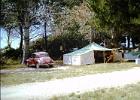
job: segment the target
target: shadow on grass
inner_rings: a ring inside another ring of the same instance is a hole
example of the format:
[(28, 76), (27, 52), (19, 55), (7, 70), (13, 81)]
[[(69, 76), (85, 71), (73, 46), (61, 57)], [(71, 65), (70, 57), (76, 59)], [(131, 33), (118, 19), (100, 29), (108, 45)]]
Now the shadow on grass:
[[(44, 65), (42, 65), (38, 67), (43, 69), (44, 68), (53, 68), (55, 66), (53, 65), (48, 66)], [(36, 66), (30, 66), (28, 67), (26, 68), (36, 68), (37, 70)]]
[(10, 70), (11, 69), (24, 68), (25, 68), (25, 65), (21, 64), (4, 64), (6, 65), (0, 65), (1, 66), (0, 69), (1, 70), (3, 70), (6, 69), (4, 70), (9, 69)]

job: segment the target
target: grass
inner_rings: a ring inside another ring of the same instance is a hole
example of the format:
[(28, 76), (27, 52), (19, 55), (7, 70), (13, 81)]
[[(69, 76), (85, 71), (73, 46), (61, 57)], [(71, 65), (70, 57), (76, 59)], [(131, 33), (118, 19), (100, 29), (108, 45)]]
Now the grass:
[(74, 93), (68, 94), (70, 95), (60, 96), (55, 96), (49, 99), (52, 100), (140, 100), (140, 83), (138, 83), (133, 85), (128, 85), (124, 87), (112, 88), (101, 89), (99, 90), (87, 92), (80, 94)]
[(24, 72), (8, 74), (1, 74), (1, 85), (4, 86), (20, 84), (24, 83), (37, 82), (41, 82), (55, 79), (59, 79), (71, 77), (80, 76), (90, 74), (102, 73), (115, 71), (122, 70), (126, 70), (134, 67), (138, 67), (139, 66), (134, 63), (110, 63), (106, 64), (96, 64), (92, 65), (78, 66), (71, 66), (68, 68), (64, 70), (65, 69), (58, 69), (46, 70), (41, 72), (37, 71), (31, 72)]
[(1, 71), (3, 69), (11, 70), (12, 68), (13, 70), (18, 68), (22, 68), (26, 66), (25, 65), (19, 64), (5, 64), (7, 65), (3, 65), (0, 67)]
[(26, 66), (19, 63), (21, 61), (17, 60), (10, 59), (6, 59), (4, 60), (5, 64), (1, 65), (0, 66), (1, 66), (0, 69), (15, 69), (23, 67), (24, 67)]

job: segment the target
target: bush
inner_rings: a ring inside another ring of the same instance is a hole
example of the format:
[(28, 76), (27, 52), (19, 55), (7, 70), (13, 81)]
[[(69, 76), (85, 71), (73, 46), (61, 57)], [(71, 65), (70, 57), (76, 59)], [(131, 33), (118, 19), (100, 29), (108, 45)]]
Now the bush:
[(13, 59), (15, 59), (16, 60), (22, 56), (20, 56), (21, 54), (23, 52), (18, 49), (10, 48), (5, 48), (3, 54), (2, 52), (2, 57), (6, 59), (10, 59), (8, 58)]
[(10, 59), (5, 58), (1, 58), (0, 60), (0, 64), (1, 66), (8, 65), (16, 65), (20, 63), (20, 61), (18, 60), (12, 59), (8, 58)]
[(18, 60), (8, 59), (6, 61), (7, 66), (8, 65), (14, 65), (19, 64), (19, 61)]
[(2, 65), (6, 64), (5, 60), (2, 58), (0, 60), (0, 65)]

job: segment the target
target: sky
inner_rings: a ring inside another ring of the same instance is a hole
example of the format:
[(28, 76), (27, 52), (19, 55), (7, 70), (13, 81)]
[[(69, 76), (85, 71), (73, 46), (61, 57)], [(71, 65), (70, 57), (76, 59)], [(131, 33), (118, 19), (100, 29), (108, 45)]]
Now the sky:
[[(5, 30), (1, 28), (0, 29), (0, 48), (5, 48), (7, 45), (7, 34)], [(20, 39), (18, 38), (13, 38), (11, 41), (11, 47), (16, 48), (20, 47), (19, 46)]]
[[(32, 41), (38, 38), (38, 37), (42, 37), (43, 35), (44, 28), (41, 26), (42, 27), (38, 26), (38, 28), (32, 27), (31, 28), (30, 32), (31, 31), (30, 37), (31, 37), (33, 38), (29, 41)], [(2, 28), (0, 28), (0, 48), (5, 48), (7, 45), (7, 35), (6, 31)], [(20, 38), (18, 37), (12, 37), (11, 40), (11, 47), (16, 49), (17, 48), (19, 47), (20, 42)], [(48, 26), (47, 31), (48, 36), (50, 34), (52, 34), (50, 32), (51, 30)]]

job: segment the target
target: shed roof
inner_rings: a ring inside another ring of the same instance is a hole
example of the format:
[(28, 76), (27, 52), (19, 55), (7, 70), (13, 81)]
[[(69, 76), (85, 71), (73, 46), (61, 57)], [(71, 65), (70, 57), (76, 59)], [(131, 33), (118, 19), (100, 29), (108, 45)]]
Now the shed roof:
[(63, 55), (81, 55), (91, 51), (111, 51), (113, 49), (109, 49), (99, 45), (96, 43), (94, 42), (80, 49), (73, 52), (71, 52)]

